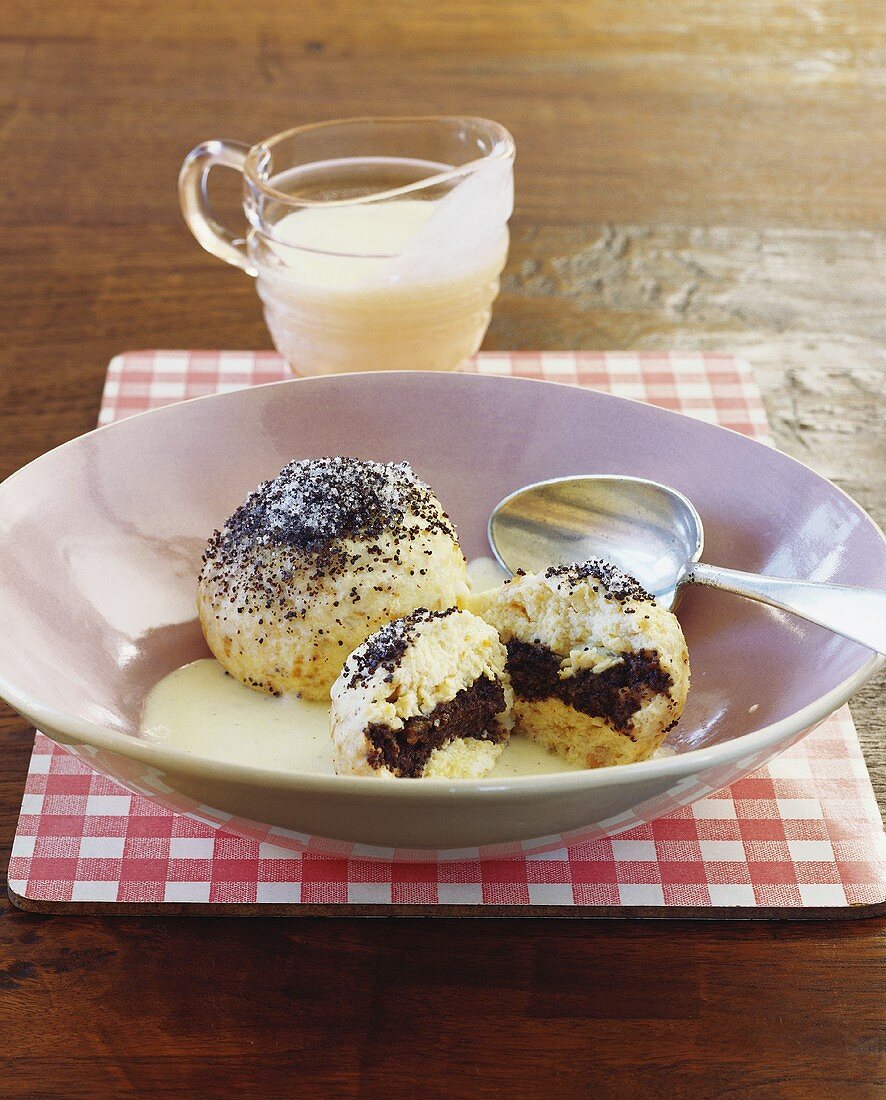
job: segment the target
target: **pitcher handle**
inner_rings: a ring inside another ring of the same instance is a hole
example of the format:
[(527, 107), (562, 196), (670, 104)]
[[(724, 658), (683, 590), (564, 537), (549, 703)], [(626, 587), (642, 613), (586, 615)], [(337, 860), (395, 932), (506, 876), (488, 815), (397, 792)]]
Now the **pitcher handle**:
[(242, 173), (250, 147), (242, 142), (218, 139), (204, 142), (192, 149), (185, 159), (180, 172), (178, 185), (181, 209), (186, 223), (201, 246), (209, 252), (255, 277), (256, 271), (250, 262), (243, 236), (237, 236), (217, 221), (213, 214), (208, 200), (207, 181), (210, 170), (216, 165), (233, 168)]

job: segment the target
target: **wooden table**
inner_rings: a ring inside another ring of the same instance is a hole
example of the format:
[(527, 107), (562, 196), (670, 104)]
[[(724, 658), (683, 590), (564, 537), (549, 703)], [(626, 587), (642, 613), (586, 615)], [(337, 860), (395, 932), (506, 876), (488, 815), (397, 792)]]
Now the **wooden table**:
[[(708, 348), (740, 351), (756, 368), (779, 444), (843, 486), (882, 522), (886, 516), (882, 433), (886, 279), (883, 0), (622, 3), (617, 0), (403, 0), (399, 3), (208, 0), (202, 4), (7, 0), (0, 15), (3, 278), (0, 365), (0, 476), (94, 425), (106, 362), (124, 347), (269, 347), (251, 280), (202, 253), (180, 221), (174, 185), (180, 159), (196, 141), (219, 135), (254, 140), (302, 121), (357, 114), (477, 113), (503, 121), (516, 136), (518, 193), (511, 258), (486, 346), (494, 348)], [(549, 922), (37, 918), (6, 908), (0, 917), (0, 1014), (7, 1095), (233, 1094), (412, 1095), (514, 1095), (875, 1096), (883, 1073), (882, 921), (805, 924), (675, 924)], [(5, 765), (0, 780), (0, 839), (8, 855), (32, 734), (18, 717), (0, 708)], [(854, 700), (854, 711), (879, 793), (886, 792), (880, 679)]]

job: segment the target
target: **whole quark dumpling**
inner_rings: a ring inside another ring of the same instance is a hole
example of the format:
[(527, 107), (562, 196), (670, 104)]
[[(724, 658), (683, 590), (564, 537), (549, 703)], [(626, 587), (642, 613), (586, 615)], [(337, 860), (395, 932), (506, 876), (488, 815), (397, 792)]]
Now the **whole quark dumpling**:
[(260, 485), (208, 542), (198, 583), (198, 610), (207, 644), (225, 669), (248, 686), (274, 694), (297, 693), (313, 701), (325, 699), (348, 654), (380, 626), (421, 606), (437, 611), (463, 603), (468, 593), (466, 566), (452, 524), (432, 490), (415, 475), (408, 463), (386, 464), (353, 458), (330, 457), (290, 462), (276, 477)]

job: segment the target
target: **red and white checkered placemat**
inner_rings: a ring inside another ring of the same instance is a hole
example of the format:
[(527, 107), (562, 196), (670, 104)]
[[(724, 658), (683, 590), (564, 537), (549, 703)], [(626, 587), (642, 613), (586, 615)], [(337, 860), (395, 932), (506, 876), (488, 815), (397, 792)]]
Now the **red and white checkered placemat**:
[[(802, 742), (732, 788), (612, 838), (521, 858), (414, 864), (304, 854), (250, 840), (163, 809), (98, 774), (41, 735), (36, 738), (8, 874), (11, 895), (21, 906), (48, 911), (96, 906), (171, 911), (181, 906), (261, 906), (263, 911), (345, 912), (350, 905), (371, 912), (453, 912), (583, 915), (850, 915), (855, 907), (883, 906), (886, 895), (886, 837), (851, 716), (845, 706)], [(726, 354), (582, 353), (485, 353), (473, 365), (477, 371), (575, 383), (675, 409), (765, 440), (766, 420), (760, 395), (746, 365)], [(158, 351), (121, 354), (110, 363), (100, 419), (104, 423), (179, 400), (286, 378), (284, 362), (274, 353)]]

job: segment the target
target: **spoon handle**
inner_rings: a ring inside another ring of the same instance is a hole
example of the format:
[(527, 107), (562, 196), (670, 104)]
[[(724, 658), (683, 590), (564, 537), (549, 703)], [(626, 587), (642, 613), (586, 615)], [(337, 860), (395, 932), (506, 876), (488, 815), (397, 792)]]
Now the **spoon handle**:
[(721, 589), (783, 609), (842, 635), (882, 654), (886, 654), (886, 591), (856, 587), (799, 581), (737, 571), (695, 562), (686, 571), (683, 581)]

